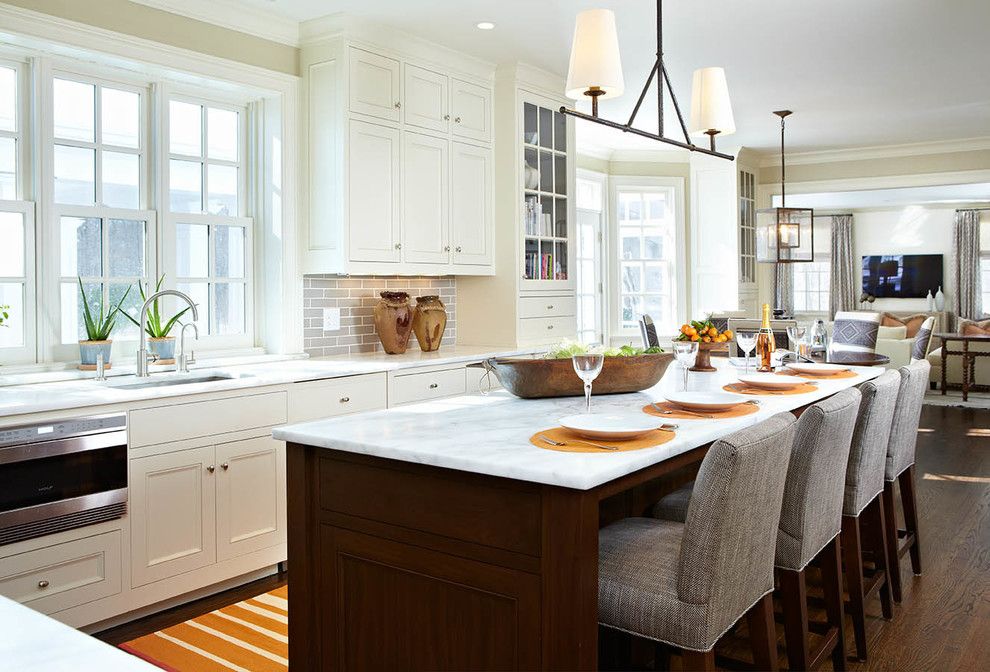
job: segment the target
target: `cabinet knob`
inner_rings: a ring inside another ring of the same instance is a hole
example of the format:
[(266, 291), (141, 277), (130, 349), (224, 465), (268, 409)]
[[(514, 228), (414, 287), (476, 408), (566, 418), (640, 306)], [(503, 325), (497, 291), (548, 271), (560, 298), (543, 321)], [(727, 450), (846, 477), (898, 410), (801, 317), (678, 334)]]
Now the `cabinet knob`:
[(547, 326), (548, 331), (549, 330), (551, 330), (555, 327), (552, 325), (553, 324)]
[(455, 123), (461, 123), (461, 117), (457, 116), (459, 117), (455, 117)]
[(400, 109), (401, 107), (401, 102), (397, 101), (394, 104), (395, 109)]
[(444, 249), (445, 252), (450, 252), (450, 246), (448, 245), (449, 246), (445, 246)]
[(225, 471), (227, 471), (229, 468), (229, 464), (225, 462), (221, 464), (221, 468)]
[(455, 251), (459, 253), (463, 250), (462, 249), (460, 246), (456, 246), (458, 247), (455, 247)]
[(400, 244), (402, 243), (395, 243), (394, 248), (397, 250), (401, 250), (402, 245)]
[(208, 465), (206, 469), (211, 474), (215, 472), (215, 466), (213, 465)]
[(553, 304), (551, 304), (547, 306), (547, 310), (553, 310), (554, 307)]
[(340, 398), (340, 403), (348, 403), (350, 400), (351, 399), (347, 396)]
[(39, 589), (44, 589), (48, 588), (50, 584), (48, 580), (40, 580), (37, 585)]
[(450, 119), (450, 115), (449, 114), (445, 114), (444, 116), (444, 120), (447, 121), (451, 120)]
[(438, 388), (438, 384), (436, 383), (432, 383), (429, 385), (429, 389), (436, 389)]

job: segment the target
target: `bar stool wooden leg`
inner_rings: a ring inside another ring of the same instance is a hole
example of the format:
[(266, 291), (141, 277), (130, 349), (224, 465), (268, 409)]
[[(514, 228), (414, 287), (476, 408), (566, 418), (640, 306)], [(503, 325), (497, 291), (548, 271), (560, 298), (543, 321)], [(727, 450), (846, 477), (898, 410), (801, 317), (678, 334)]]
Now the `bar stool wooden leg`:
[(776, 633), (774, 620), (772, 594), (767, 594), (752, 607), (746, 614), (755, 669), (774, 672), (778, 670)]
[(904, 513), (905, 525), (909, 539), (912, 570), (915, 575), (921, 575), (922, 569), (915, 486), (915, 465), (913, 464), (898, 476), (901, 493), (902, 504)]
[(846, 663), (845, 630), (842, 584), (842, 566), (840, 537), (838, 536), (823, 549), (821, 556), (821, 568), (823, 588), (828, 624), (837, 629), (837, 640), (832, 652), (833, 669), (840, 672), (846, 670)]
[(878, 574), (883, 573), (879, 589), (879, 593), (883, 617), (888, 620), (893, 617), (887, 548), (884, 531), (886, 527), (884, 512), (880, 496), (878, 497), (866, 508), (869, 513), (874, 531), (870, 540), (873, 549), (875, 570)]
[(849, 596), (849, 610), (853, 622), (857, 657), (861, 661), (865, 661), (867, 656), (867, 644), (866, 639), (862, 551), (860, 539), (859, 517), (844, 515), (842, 519), (841, 545), (845, 562), (846, 583)]
[(809, 626), (808, 619), (806, 577), (805, 570), (777, 569), (780, 582), (779, 593), (782, 599), (783, 615), (788, 662), (790, 670), (808, 670), (810, 665)]
[(894, 482), (885, 480), (881, 497), (885, 522), (883, 533), (887, 552), (889, 569), (888, 573), (893, 601), (900, 603), (902, 599), (902, 589), (898, 545), (898, 537), (894, 496)]
[(702, 652), (682, 650), (681, 654), (682, 660), (682, 668), (686, 671), (715, 672), (715, 661), (714, 650)]

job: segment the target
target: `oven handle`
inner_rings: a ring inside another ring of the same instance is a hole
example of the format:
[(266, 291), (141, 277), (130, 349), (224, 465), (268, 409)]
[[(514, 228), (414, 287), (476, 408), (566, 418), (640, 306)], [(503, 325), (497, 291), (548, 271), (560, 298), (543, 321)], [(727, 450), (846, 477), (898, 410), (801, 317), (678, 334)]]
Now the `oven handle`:
[(129, 490), (125, 487), (117, 489), (98, 492), (71, 498), (9, 510), (0, 513), (0, 529), (22, 524), (41, 521), (109, 505), (127, 502)]
[(0, 465), (45, 458), (55, 456), (101, 449), (110, 447), (127, 445), (127, 430), (116, 431), (68, 438), (39, 443), (33, 443), (11, 446), (0, 449)]

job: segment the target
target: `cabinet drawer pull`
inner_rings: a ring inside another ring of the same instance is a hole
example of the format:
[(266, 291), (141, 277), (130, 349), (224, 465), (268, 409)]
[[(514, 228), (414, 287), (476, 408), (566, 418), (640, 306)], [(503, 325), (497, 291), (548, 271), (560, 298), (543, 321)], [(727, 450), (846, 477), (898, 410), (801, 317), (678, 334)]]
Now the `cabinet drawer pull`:
[(549, 330), (551, 330), (555, 327), (552, 325), (553, 324), (547, 326), (548, 331)]
[(38, 588), (40, 589), (44, 589), (48, 588), (50, 584), (48, 580), (40, 580), (38, 583)]
[(402, 245), (400, 244), (402, 243), (395, 243), (394, 248), (397, 250), (401, 250)]
[(444, 116), (444, 120), (447, 121), (451, 120), (450, 119), (450, 115), (449, 114), (445, 114)]
[(455, 249), (456, 252), (460, 253), (462, 250), (461, 246), (457, 246)]
[(351, 399), (347, 396), (345, 396), (339, 399), (340, 403), (348, 403), (350, 400)]
[(553, 310), (554, 308), (554, 306), (555, 305), (551, 304), (547, 306), (547, 310)]
[(395, 109), (400, 109), (401, 107), (401, 102), (397, 101), (394, 104)]
[(432, 383), (429, 385), (429, 389), (436, 389), (438, 388), (438, 384), (436, 383)]
[(221, 464), (221, 468), (225, 471), (227, 471), (229, 468), (229, 464), (225, 462)]
[(213, 465), (208, 465), (206, 469), (211, 474), (215, 472), (215, 466)]
[(455, 123), (461, 123), (461, 117), (457, 116), (459, 117), (455, 117)]
[(445, 252), (450, 252), (450, 246), (448, 245), (449, 246), (445, 246), (444, 249)]

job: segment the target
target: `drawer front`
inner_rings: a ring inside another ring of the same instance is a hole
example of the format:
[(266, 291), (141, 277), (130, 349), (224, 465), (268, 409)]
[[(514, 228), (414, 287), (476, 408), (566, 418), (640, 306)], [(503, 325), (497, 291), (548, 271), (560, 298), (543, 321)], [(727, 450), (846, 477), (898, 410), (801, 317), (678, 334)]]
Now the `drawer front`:
[(352, 413), (387, 408), (387, 374), (380, 373), (329, 380), (307, 382), (294, 384), (288, 389), (288, 411), (289, 423), (302, 422)]
[(465, 370), (462, 366), (458, 368), (413, 374), (399, 375), (394, 377), (392, 385), (392, 394), (388, 405), (392, 406), (463, 394), (465, 390)]
[(231, 432), (286, 423), (286, 392), (274, 392), (232, 398), (182, 404), (157, 408), (140, 409), (129, 412), (129, 444), (131, 448), (214, 435)]
[(553, 318), (532, 318), (520, 320), (520, 337), (523, 342), (530, 343), (544, 343), (557, 341), (563, 338), (573, 338), (576, 334), (576, 319), (572, 317), (555, 317)]
[(576, 316), (576, 298), (572, 296), (564, 296), (526, 297), (519, 298), (520, 317), (524, 319)]
[(4, 575), (0, 577), (0, 594), (26, 605), (39, 612), (49, 614), (119, 593), (121, 589), (121, 531), (115, 530), (110, 532), (9, 557), (0, 560)]

